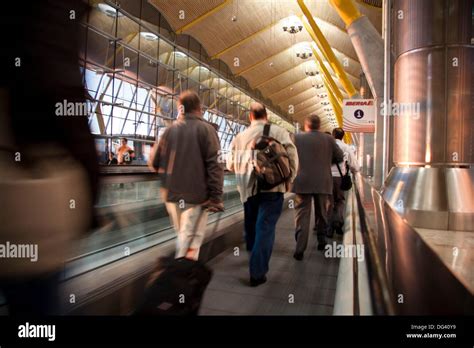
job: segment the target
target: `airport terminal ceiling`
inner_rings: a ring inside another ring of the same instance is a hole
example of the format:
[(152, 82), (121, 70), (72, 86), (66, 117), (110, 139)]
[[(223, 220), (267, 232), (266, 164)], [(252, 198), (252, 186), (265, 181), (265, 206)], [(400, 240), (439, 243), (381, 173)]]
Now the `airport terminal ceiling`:
[[(0, 16), (6, 40), (0, 54), (3, 69), (0, 81), (0, 207), (0, 344), (37, 343), (50, 331), (48, 341), (90, 344), (194, 343), (223, 343), (219, 333), (242, 344), (251, 336), (260, 344), (291, 342), (306, 338), (309, 343), (377, 343), (381, 342), (469, 344), (472, 348), (474, 306), (474, 0), (35, 0), (10, 2)], [(187, 316), (193, 325), (179, 326), (170, 316)], [(261, 335), (268, 320), (272, 334)], [(318, 328), (318, 336), (293, 333), (313, 331)], [(17, 327), (22, 317), (35, 319)], [(216, 317), (192, 320), (196, 315)]]
[[(260, 90), (264, 96), (283, 109), (297, 122), (312, 111), (321, 113), (331, 108), (328, 103), (328, 97), (322, 81), (321, 74), (311, 54), (312, 39), (301, 23), (305, 19), (297, 1), (267, 0), (249, 0), (185, 1), (149, 0), (165, 17), (175, 32), (190, 35), (203, 45), (210, 57), (222, 59), (230, 68), (235, 75), (242, 76), (248, 81), (251, 87)], [(306, 1), (307, 6), (321, 31), (325, 36), (337, 58), (341, 62), (348, 77), (356, 89), (360, 86), (359, 78), (362, 71), (356, 54), (343, 22), (328, 0)], [(367, 16), (381, 34), (382, 12), (377, 1), (368, 3), (358, 2), (359, 11)], [(327, 119), (335, 121), (334, 112), (325, 112)], [(335, 75), (332, 75), (343, 95), (347, 96)], [(293, 34), (283, 28), (295, 26), (297, 32)], [(330, 62), (325, 60), (325, 64), (330, 72)]]
[[(120, 69), (117, 58), (134, 48), (146, 58), (152, 57), (158, 60), (158, 80), (146, 76), (149, 67), (136, 74), (140, 83), (144, 81), (157, 86), (160, 95), (165, 85), (168, 92), (177, 93), (181, 84), (175, 77), (163, 79), (163, 61), (189, 79), (188, 88), (193, 80), (205, 86), (198, 86), (200, 94), (212, 94), (215, 89), (229, 99), (231, 106), (226, 109), (240, 109), (222, 112), (240, 124), (246, 124), (246, 109), (252, 100), (261, 100), (270, 108), (271, 118), (293, 132), (294, 122), (299, 122), (310, 113), (317, 113), (323, 116), (323, 130), (330, 130), (340, 124), (324, 75), (313, 53), (316, 49), (342, 98), (350, 97), (325, 55), (314, 43), (302, 21), (307, 21), (297, 1), (283, 0), (179, 0), (173, 1), (163, 0), (119, 1), (115, 3), (92, 0), (91, 4), (94, 10), (89, 17), (87, 25), (120, 39), (116, 45), (125, 47), (115, 55), (114, 69)], [(328, 0), (306, 1), (308, 9), (330, 45), (350, 84), (358, 91), (362, 69), (343, 22)], [(382, 24), (382, 10), (378, 1), (361, 1), (356, 3), (360, 12), (368, 17), (380, 34)], [(216, 73), (224, 73), (233, 88), (223, 88), (206, 80), (202, 77), (205, 66), (211, 67), (211, 78)], [(147, 32), (159, 35), (159, 44), (145, 36)], [(108, 52), (105, 66), (111, 66), (114, 55)], [(169, 52), (177, 51), (181, 46), (190, 58), (177, 52), (170, 57)], [(115, 14), (106, 12), (114, 12), (115, 7), (121, 10)], [(171, 47), (163, 37), (177, 47)], [(110, 131), (104, 133), (117, 134), (121, 132)], [(150, 99), (159, 105), (156, 97)], [(161, 107), (160, 112), (170, 107)], [(214, 102), (210, 96), (208, 104)], [(87, 39), (92, 42), (93, 34)]]

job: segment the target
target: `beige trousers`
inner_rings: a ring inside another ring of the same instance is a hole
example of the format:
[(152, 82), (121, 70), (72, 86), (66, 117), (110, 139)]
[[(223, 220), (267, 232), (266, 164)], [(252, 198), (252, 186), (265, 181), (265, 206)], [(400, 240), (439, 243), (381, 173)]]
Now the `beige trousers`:
[(203, 209), (201, 205), (195, 205), (187, 204), (183, 207), (180, 206), (180, 203), (166, 202), (166, 207), (171, 220), (177, 233), (176, 258), (185, 257), (192, 259), (197, 260), (199, 256), (199, 251), (204, 239), (207, 224), (208, 212)]

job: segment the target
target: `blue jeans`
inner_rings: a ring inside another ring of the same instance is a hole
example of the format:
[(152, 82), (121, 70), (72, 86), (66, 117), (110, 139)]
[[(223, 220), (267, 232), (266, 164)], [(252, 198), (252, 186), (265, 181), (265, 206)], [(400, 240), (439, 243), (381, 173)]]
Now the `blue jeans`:
[(246, 246), (248, 251), (251, 252), (249, 268), (251, 277), (257, 279), (264, 277), (269, 268), (269, 262), (272, 252), (275, 236), (275, 230), (276, 224), (281, 214), (283, 206), (283, 193), (277, 192), (261, 192), (256, 195), (251, 197), (244, 203), (245, 231)]

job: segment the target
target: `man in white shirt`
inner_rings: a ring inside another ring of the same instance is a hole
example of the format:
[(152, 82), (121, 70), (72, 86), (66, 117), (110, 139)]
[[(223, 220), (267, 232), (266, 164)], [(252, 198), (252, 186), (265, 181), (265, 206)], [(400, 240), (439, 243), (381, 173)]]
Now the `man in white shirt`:
[(350, 145), (346, 144), (342, 141), (345, 133), (342, 128), (335, 128), (332, 133), (337, 145), (340, 147), (344, 154), (344, 160), (337, 165), (333, 164), (331, 168), (333, 180), (333, 193), (331, 197), (329, 209), (329, 228), (327, 234), (328, 237), (332, 237), (335, 230), (337, 234), (343, 234), (344, 215), (345, 199), (344, 191), (342, 191), (340, 187), (341, 183), (341, 173), (345, 176), (348, 166), (352, 172), (359, 171), (359, 166), (353, 150)]
[(250, 286), (256, 286), (265, 283), (274, 241), (276, 224), (281, 214), (283, 205), (283, 196), (288, 188), (288, 184), (293, 181), (297, 173), (298, 161), (297, 151), (288, 131), (274, 124), (270, 125), (269, 136), (278, 141), (284, 146), (288, 154), (291, 173), (289, 183), (283, 183), (269, 190), (258, 190), (256, 177), (253, 172), (254, 166), (254, 152), (253, 147), (257, 138), (262, 136), (264, 127), (268, 122), (265, 106), (259, 103), (252, 103), (250, 107), (250, 118), (251, 124), (246, 130), (235, 137), (231, 145), (231, 151), (227, 159), (227, 168), (235, 173), (238, 189), (244, 208), (244, 216), (246, 247), (250, 253)]

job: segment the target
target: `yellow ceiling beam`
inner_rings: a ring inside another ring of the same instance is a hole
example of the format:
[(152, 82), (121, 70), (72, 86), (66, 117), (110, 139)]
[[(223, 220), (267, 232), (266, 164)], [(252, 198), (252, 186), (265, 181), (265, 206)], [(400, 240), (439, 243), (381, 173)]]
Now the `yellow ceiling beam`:
[(330, 4), (334, 7), (345, 24), (347, 28), (356, 20), (362, 16), (356, 5), (354, 4), (352, 0), (329, 0)]
[(333, 92), (341, 102), (343, 98), (342, 94), (337, 86), (330, 73), (327, 69), (318, 53), (313, 45), (311, 45), (312, 52), (315, 59), (320, 70), (328, 81), (329, 85)]
[(199, 23), (208, 17), (215, 13), (219, 11), (230, 3), (233, 0), (225, 0), (224, 2), (208, 11), (193, 20), (189, 23), (183, 26), (175, 31), (177, 34), (181, 34), (188, 30), (195, 25)]
[(304, 0), (296, 0), (299, 6), (308, 21), (302, 21), (305, 28), (313, 40), (318, 46), (322, 53), (324, 57), (328, 62), (336, 75), (340, 81), (344, 89), (346, 90), (350, 97), (357, 95), (357, 92), (350, 80), (348, 78), (346, 73), (323, 34), (317, 25), (311, 13), (304, 3)]
[[(330, 85), (330, 83), (328, 79), (324, 76), (323, 77), (323, 84), (324, 84), (326, 89), (328, 90), (329, 89), (331, 95), (334, 96), (335, 100), (336, 100), (338, 105), (341, 107), (342, 107), (343, 100), (338, 98), (335, 94)], [(329, 96), (329, 93), (328, 94)]]
[[(327, 83), (325, 80), (325, 84), (327, 88), (329, 100), (333, 107), (336, 117), (337, 122), (339, 127), (343, 128), (343, 117), (342, 108), (339, 104), (336, 98), (330, 89), (326, 84)], [(345, 132), (344, 138), (346, 143), (350, 144), (352, 142), (351, 138), (351, 134), (349, 132)]]

